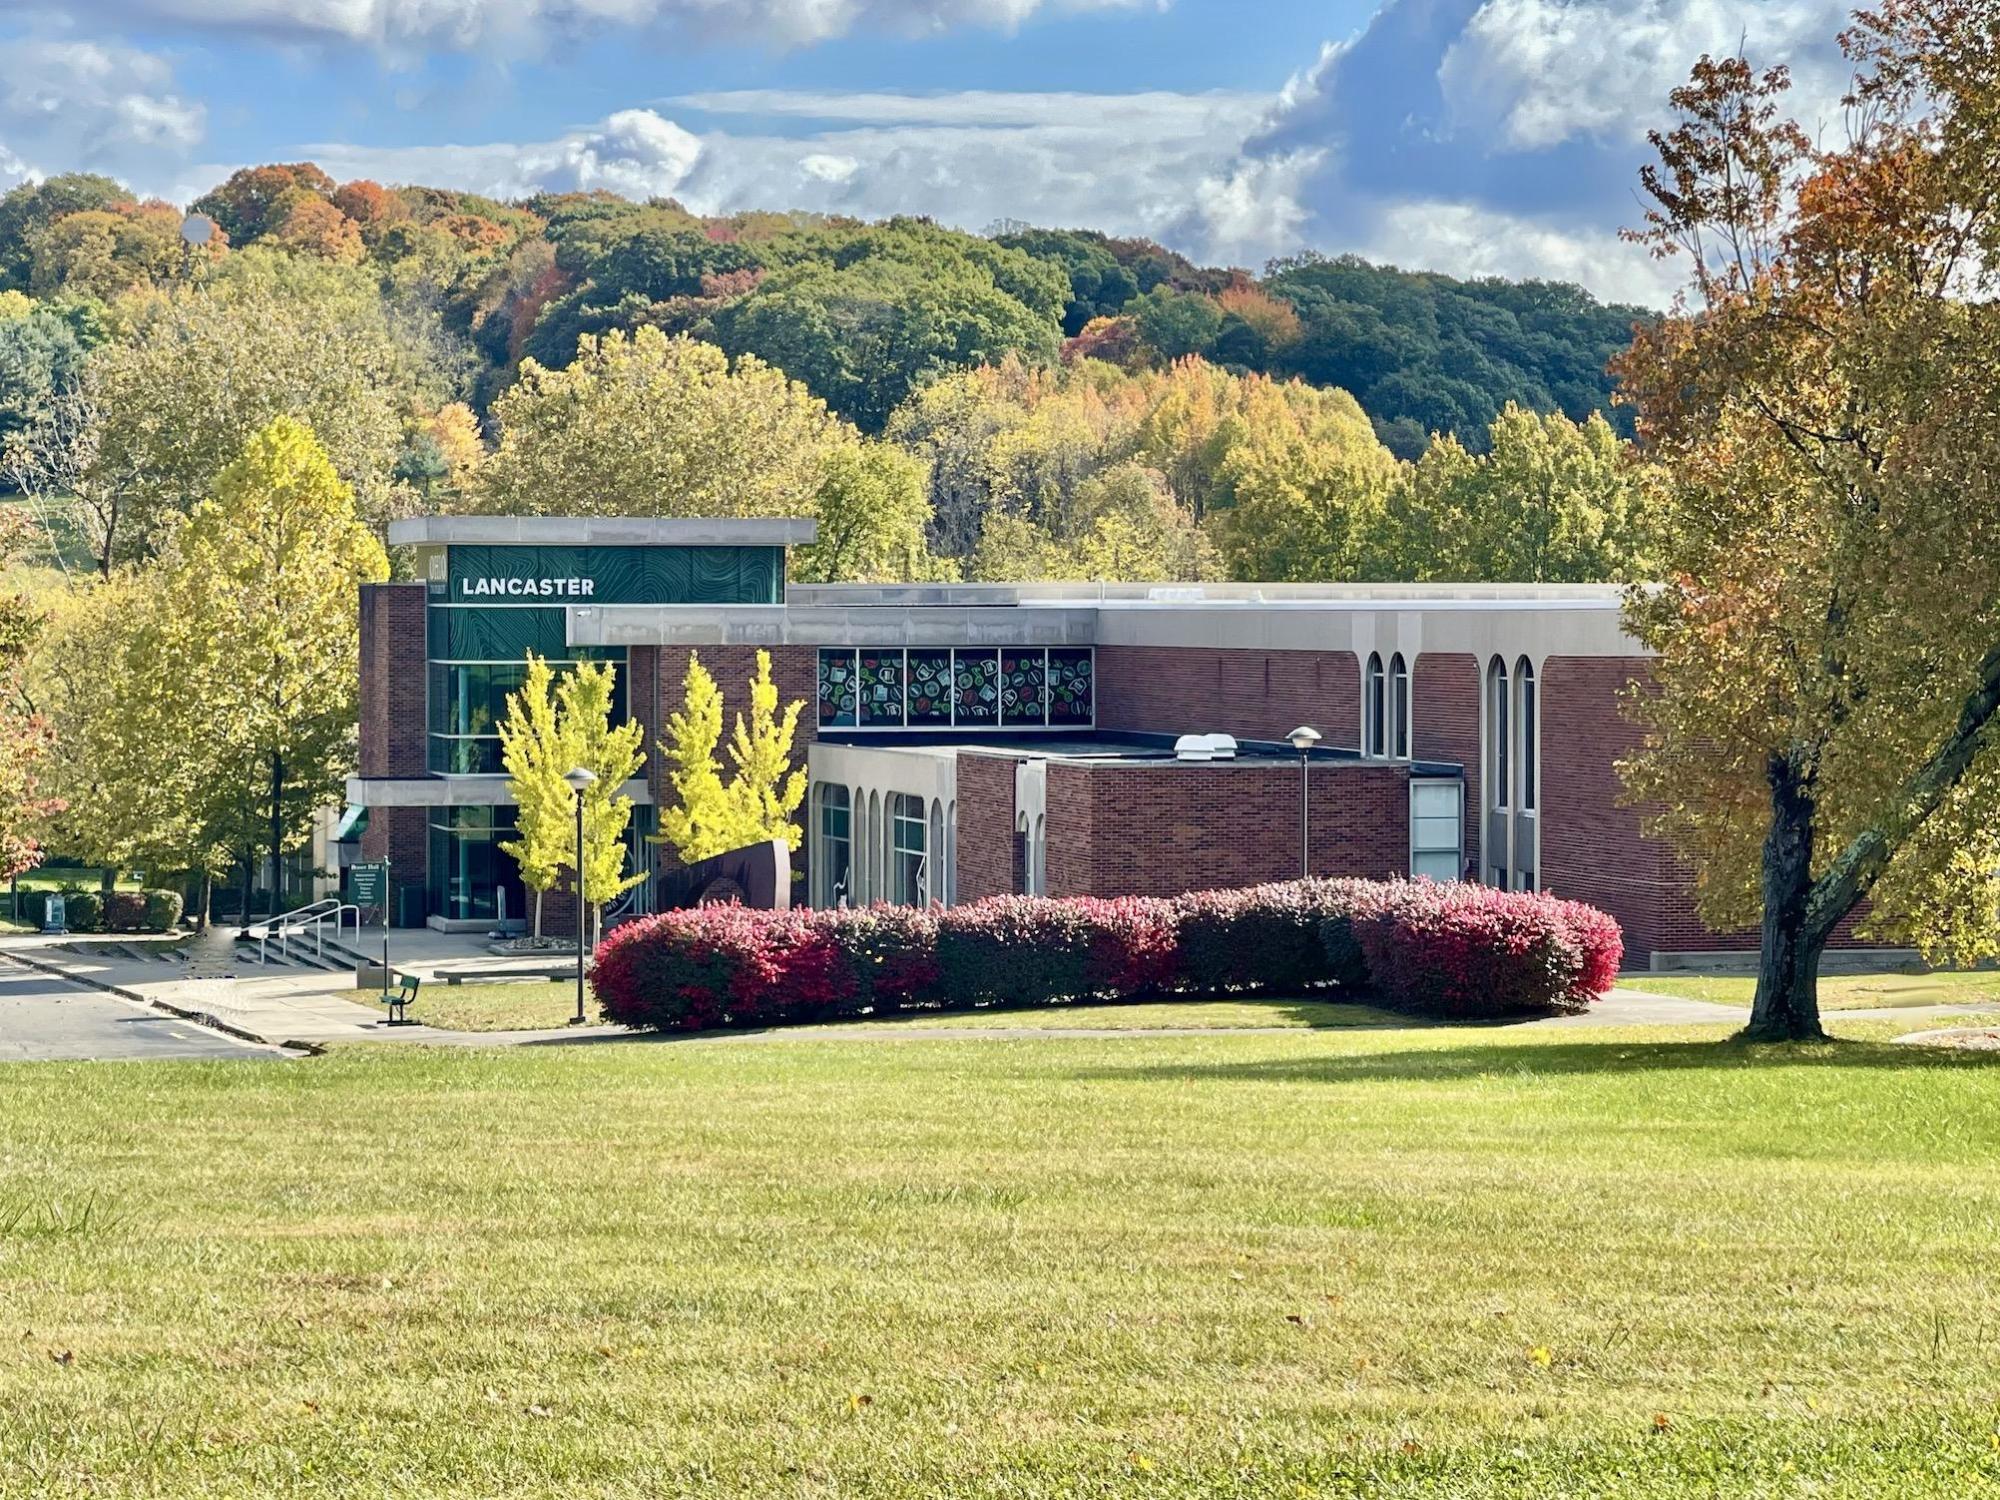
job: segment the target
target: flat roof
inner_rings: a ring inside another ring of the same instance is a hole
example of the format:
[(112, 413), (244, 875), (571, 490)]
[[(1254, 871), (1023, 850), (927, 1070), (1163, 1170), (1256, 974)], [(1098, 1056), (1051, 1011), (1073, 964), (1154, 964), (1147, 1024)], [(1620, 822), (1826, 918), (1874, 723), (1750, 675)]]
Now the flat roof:
[(661, 547), (739, 546), (780, 547), (809, 545), (817, 540), (818, 521), (804, 518), (685, 518), (466, 515), (433, 515), (390, 521), (387, 540), (393, 545), (511, 545)]
[(790, 584), (787, 590), (787, 605), (819, 608), (1032, 607), (1107, 610), (1186, 609), (1345, 609), (1376, 611), (1401, 607), (1431, 610), (1549, 610), (1618, 611), (1627, 591), (1617, 584), (1381, 583), (1253, 583), (1221, 582), (1174, 584), (1051, 582), (1047, 583), (895, 584)]
[[(1286, 742), (1238, 738), (1235, 757), (1209, 760), (1176, 758), (1174, 734), (1080, 728), (1073, 732), (984, 730), (960, 727), (947, 730), (884, 730), (862, 731), (822, 728), (813, 744), (865, 750), (914, 752), (953, 755), (962, 752), (1017, 758), (1099, 763), (1194, 766), (1238, 764), (1297, 765), (1298, 753)], [(1464, 774), (1459, 763), (1430, 760), (1404, 761), (1365, 757), (1357, 750), (1321, 744), (1309, 753), (1313, 767), (1407, 765), (1415, 777), (1450, 777)]]

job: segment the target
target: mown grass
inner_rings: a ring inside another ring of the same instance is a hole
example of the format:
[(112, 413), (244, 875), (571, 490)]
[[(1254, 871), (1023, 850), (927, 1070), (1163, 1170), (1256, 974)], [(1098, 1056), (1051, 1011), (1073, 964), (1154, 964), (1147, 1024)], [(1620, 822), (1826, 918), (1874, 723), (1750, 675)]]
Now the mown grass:
[[(1823, 975), (1818, 983), (1821, 1011), (1911, 1007), (1944, 1004), (2000, 1002), (2000, 970), (1979, 970), (1839, 975)], [(1633, 980), (1630, 987), (1650, 992), (1748, 1008), (1752, 1001), (1756, 982), (1753, 974), (1680, 974), (1676, 975), (1646, 975)]]
[[(477, 1032), (544, 1029), (565, 1026), (575, 1015), (574, 982), (516, 981), (451, 986), (431, 979), (423, 983), (409, 1013), (412, 1018), (442, 1029)], [(599, 1020), (594, 997), (586, 991), (586, 1015), (593, 1024)]]
[(0, 1067), (0, 1161), (23, 1224), (83, 1223), (57, 1204), (93, 1203), (87, 1231), (0, 1236), (0, 1495), (125, 1496), (1295, 1496), (1968, 1496), (2000, 1487), (2000, 1322), (1990, 1312), (2000, 1193), (2000, 1063), (1867, 1041), (1785, 1052), (1740, 1047), (1704, 1029), (1344, 1030), (1173, 1038), (870, 1042), (825, 1031), (762, 1041), (545, 1046), (487, 1052), (371, 1046), (300, 1063), (31, 1065)]
[(885, 1024), (918, 1029), (979, 1029), (1092, 1030), (1302, 1028), (1361, 1026), (1408, 1026), (1407, 1018), (1363, 1004), (1314, 1000), (1214, 1000), (1149, 1002), (1101, 1005), (1062, 1005), (1025, 1008), (987, 1008), (890, 1018)]

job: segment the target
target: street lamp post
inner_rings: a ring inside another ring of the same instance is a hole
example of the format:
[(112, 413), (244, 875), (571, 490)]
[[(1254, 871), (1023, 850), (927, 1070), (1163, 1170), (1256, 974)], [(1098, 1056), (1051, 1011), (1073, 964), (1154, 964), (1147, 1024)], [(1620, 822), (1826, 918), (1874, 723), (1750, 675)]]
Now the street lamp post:
[(1291, 731), (1287, 738), (1299, 755), (1301, 800), (1300, 845), (1301, 879), (1310, 879), (1310, 813), (1309, 790), (1309, 757), (1313, 748), (1323, 737), (1310, 726), (1301, 726)]
[(586, 1025), (585, 998), (585, 979), (587, 923), (584, 876), (584, 802), (587, 791), (599, 779), (586, 767), (577, 767), (565, 773), (564, 780), (574, 793), (576, 824), (574, 889), (577, 909), (575, 989), (576, 1009), (569, 1025)]

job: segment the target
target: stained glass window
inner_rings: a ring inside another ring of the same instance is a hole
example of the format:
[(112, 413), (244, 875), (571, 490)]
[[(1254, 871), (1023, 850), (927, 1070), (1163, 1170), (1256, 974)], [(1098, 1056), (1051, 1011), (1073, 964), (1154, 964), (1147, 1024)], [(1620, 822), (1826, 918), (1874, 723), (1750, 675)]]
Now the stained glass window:
[(848, 650), (821, 650), (819, 654), (818, 677), (819, 724), (824, 727), (846, 727), (856, 725), (857, 688), (854, 651)]
[(907, 652), (907, 677), (906, 722), (911, 727), (947, 727), (952, 721), (952, 652), (946, 649), (912, 649)]
[(998, 653), (991, 651), (955, 651), (954, 656), (954, 671), (956, 722), (961, 725), (992, 725), (997, 723), (1000, 691)]
[(1048, 653), (1047, 681), (1048, 685), (1048, 723), (1053, 726), (1088, 726), (1094, 722), (1093, 669), (1092, 652), (1086, 648), (1052, 648)]
[(859, 653), (859, 711), (861, 724), (870, 727), (900, 727), (904, 721), (904, 654), (901, 648), (863, 648)]
[(1008, 649), (1002, 653), (1001, 722), (1007, 726), (1039, 726), (1046, 722), (1045, 701), (1045, 651), (1037, 649)]

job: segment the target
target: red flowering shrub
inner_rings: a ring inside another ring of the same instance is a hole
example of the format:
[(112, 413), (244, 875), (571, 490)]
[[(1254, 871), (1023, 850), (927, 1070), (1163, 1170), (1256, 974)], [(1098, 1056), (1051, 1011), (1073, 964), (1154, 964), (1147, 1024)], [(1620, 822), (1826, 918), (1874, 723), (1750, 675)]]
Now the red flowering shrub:
[(1036, 1005), (1089, 994), (1086, 978), (1092, 933), (1077, 902), (1018, 896), (998, 896), (940, 912), (937, 945), (940, 990), (949, 1009), (980, 1004)]
[(1322, 927), (1329, 922), (1346, 923), (1354, 909), (1373, 900), (1374, 883), (1357, 880), (1313, 879), (1240, 889), (1191, 893), (1177, 899), (1180, 983), (1186, 988), (1211, 993), (1245, 990), (1300, 991), (1332, 983), (1357, 984), (1366, 980), (1358, 948), (1337, 953), (1322, 941)]
[(1595, 909), (1545, 895), (1468, 884), (1421, 882), (1389, 882), (1371, 909), (1352, 918), (1351, 933), (1365, 959), (1376, 999), (1388, 1007), (1463, 1019), (1581, 1012), (1613, 982), (1623, 951), (1615, 921)]
[(934, 910), (886, 905), (814, 911), (811, 916), (834, 945), (852, 976), (851, 994), (839, 1005), (840, 1014), (885, 1013), (934, 1002), (938, 988), (938, 916)]
[(595, 990), (606, 1018), (623, 1025), (688, 1030), (808, 1021), (838, 1013), (853, 997), (856, 977), (815, 913), (757, 911), (731, 904), (664, 913), (619, 926), (598, 948), (593, 970)]
[(624, 1025), (686, 1030), (780, 1024), (932, 1006), (1037, 1005), (1168, 992), (1303, 991), (1333, 985), (1373, 984), (1373, 998), (1385, 1006), (1463, 1018), (1580, 1011), (1614, 980), (1623, 949), (1616, 923), (1601, 911), (1551, 897), (1457, 884), (1315, 880), (1177, 898), (1049, 899), (1005, 896), (942, 911), (880, 906), (857, 910), (768, 912), (724, 905), (668, 913), (621, 925), (597, 950), (596, 989), (606, 1017)]
[(1177, 910), (1171, 901), (1154, 898), (1126, 897), (1122, 898), (1078, 898), (1062, 903), (1075, 908), (1088, 931), (1084, 968), (1085, 994), (1098, 997), (1126, 1000), (1172, 987), (1178, 973)]

